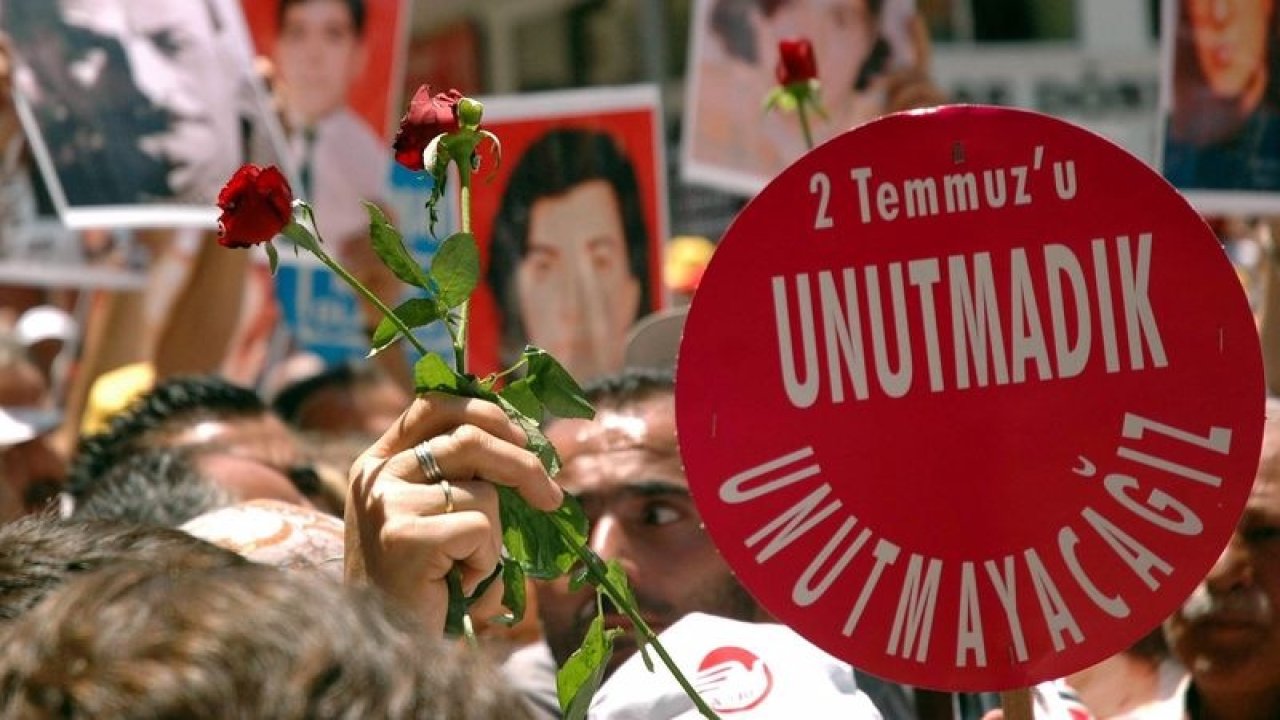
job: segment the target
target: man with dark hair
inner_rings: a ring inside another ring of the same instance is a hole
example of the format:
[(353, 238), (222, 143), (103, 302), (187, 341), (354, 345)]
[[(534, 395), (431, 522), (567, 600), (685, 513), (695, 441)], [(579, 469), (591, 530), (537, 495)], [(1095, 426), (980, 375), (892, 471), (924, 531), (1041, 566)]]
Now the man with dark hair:
[[(170, 447), (199, 447), (223, 452), (202, 452), (196, 457), (199, 473), (213, 482), (229, 488), (237, 499), (272, 498), (297, 501), (290, 484), (304, 495), (319, 491), (315, 472), (304, 462), (297, 439), (254, 392), (212, 376), (191, 376), (163, 381), (110, 421), (105, 432), (84, 438), (71, 467), (69, 490), (76, 501), (88, 495), (92, 487), (133, 456), (146, 450)], [(243, 481), (242, 476), (249, 472), (266, 475)]]
[(51, 518), (25, 518), (0, 527), (0, 624), (12, 621), (34, 607), (46, 596), (76, 576), (124, 562), (138, 563), (166, 571), (204, 570), (248, 563), (241, 556), (174, 529), (99, 520), (58, 520)]
[(635, 168), (613, 137), (606, 133), (581, 129), (557, 129), (544, 134), (523, 153), (512, 172), (494, 221), (487, 281), (493, 293), (501, 321), (498, 360), (506, 367), (516, 360), (528, 342), (548, 350), (576, 377), (585, 380), (621, 370), (625, 335), (635, 320), (652, 310), (649, 282), (650, 241)]
[(93, 483), (77, 499), (72, 515), (76, 518), (114, 520), (146, 525), (176, 527), (204, 513), (234, 504), (238, 498), (229, 490), (214, 483), (200, 474), (193, 460), (194, 453), (189, 448), (151, 448), (131, 455)]
[[(658, 634), (691, 612), (702, 612), (736, 620), (763, 621), (769, 617), (737, 581), (705, 531), (687, 483), (675, 436), (674, 385), (669, 373), (630, 370), (588, 385), (585, 392), (597, 411), (593, 420), (557, 420), (547, 431), (562, 458), (563, 468), (556, 481), (580, 501), (590, 522), (589, 546), (606, 560), (618, 560), (626, 571), (641, 614)], [(554, 673), (580, 645), (595, 614), (595, 595), (590, 587), (572, 590), (567, 578), (535, 584), (545, 641), (516, 652), (505, 668), (533, 705), (552, 718), (558, 710)], [(615, 651), (605, 672), (611, 674), (637, 650), (631, 635), (625, 634), (615, 640)], [(608, 624), (622, 622), (616, 612), (605, 617)]]
[(318, 435), (341, 436), (352, 434), (375, 437), (387, 428), (408, 402), (407, 394), (381, 367), (366, 362), (340, 364), (294, 382), (281, 389), (272, 400), (272, 408), (283, 420), (296, 429)]
[(88, 576), (62, 590), (13, 626), (0, 653), (0, 717), (131, 717), (204, 719), (238, 717), (283, 720), (336, 720), (344, 718), (514, 720), (528, 717), (517, 697), (502, 684), (482, 654), (431, 639), (414, 621), (387, 608), (377, 593), (344, 587), (321, 575), (258, 566), (173, 575), (144, 568), (124, 568)]

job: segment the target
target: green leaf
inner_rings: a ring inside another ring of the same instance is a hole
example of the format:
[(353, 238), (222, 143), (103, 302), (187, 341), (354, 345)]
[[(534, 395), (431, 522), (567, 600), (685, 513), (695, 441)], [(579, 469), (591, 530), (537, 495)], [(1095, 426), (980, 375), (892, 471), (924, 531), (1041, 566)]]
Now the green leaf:
[(580, 565), (569, 577), (569, 590), (574, 593), (586, 585), (590, 584), (592, 579), (589, 568), (584, 565)]
[(521, 426), (528, 438), (527, 449), (535, 453), (550, 476), (554, 477), (559, 472), (561, 465), (559, 456), (554, 447), (546, 437), (536, 421), (520, 412), (513, 404), (501, 396), (490, 392), (486, 393), (477, 392), (475, 396), (497, 403), (504, 411), (511, 420)]
[(594, 417), (594, 409), (586, 398), (583, 390), (563, 366), (544, 350), (533, 346), (526, 346), (523, 355), (528, 364), (527, 378), (533, 392), (551, 414), (563, 418), (581, 418), (590, 419)]
[(414, 379), (416, 392), (420, 393), (436, 390), (442, 390), (448, 392), (457, 390), (463, 378), (447, 363), (437, 354), (431, 353), (424, 356), (414, 365)]
[(372, 202), (362, 201), (369, 218), (369, 230), (373, 248), (381, 260), (401, 281), (428, 291), (429, 283), (426, 275), (409, 252), (399, 231), (392, 224), (380, 208)]
[(509, 384), (499, 392), (499, 395), (513, 406), (522, 414), (531, 419), (536, 419), (541, 417), (543, 413), (543, 405), (534, 392), (528, 379), (524, 378)]
[(523, 619), (527, 603), (527, 594), (526, 577), (522, 565), (510, 558), (502, 564), (504, 588), (503, 603), (509, 610), (510, 614), (496, 619), (500, 623), (507, 626), (515, 625)]
[(775, 86), (766, 97), (762, 107), (765, 111), (777, 108), (782, 98), (787, 92), (785, 88), (781, 86)]
[[(609, 560), (606, 564), (606, 578), (614, 592), (609, 593), (612, 601), (617, 608), (637, 608), (637, 603), (629, 584), (629, 580), (625, 572), (617, 560)], [(640, 652), (646, 668), (649, 672), (654, 672), (654, 664), (647, 652), (647, 640), (638, 627), (634, 627), (632, 631), (636, 645)]]
[(292, 221), (280, 232), (295, 244), (295, 253), (298, 246), (317, 256), (322, 255), (318, 240), (308, 228), (296, 221)]
[(430, 274), (436, 285), (440, 302), (448, 308), (458, 307), (468, 299), (478, 283), (480, 262), (478, 248), (474, 237), (469, 233), (458, 232), (447, 238), (439, 247), (432, 260)]
[[(424, 326), (441, 319), (435, 301), (429, 298), (411, 298), (398, 306), (392, 311), (405, 325), (412, 329)], [(389, 318), (383, 317), (376, 327), (371, 339), (372, 349), (369, 356), (374, 355), (386, 348), (394, 341), (400, 337), (400, 330)]]
[(264, 244), (264, 248), (268, 258), (269, 264), (270, 272), (273, 277), (277, 274), (279, 258), (278, 257), (278, 253), (272, 242), (269, 241)]
[(612, 653), (613, 638), (622, 633), (617, 629), (604, 630), (602, 618), (598, 613), (590, 625), (581, 647), (571, 655), (557, 674), (557, 694), (564, 718), (568, 720), (581, 720), (586, 717), (592, 698), (604, 679), (605, 670)]
[(553, 579), (565, 574), (574, 566), (579, 557), (576, 550), (586, 543), (587, 519), (576, 500), (567, 497), (561, 507), (549, 513), (534, 509), (512, 488), (498, 486), (500, 519), (502, 524), (503, 540), (509, 557), (519, 563), (527, 575), (536, 579)]

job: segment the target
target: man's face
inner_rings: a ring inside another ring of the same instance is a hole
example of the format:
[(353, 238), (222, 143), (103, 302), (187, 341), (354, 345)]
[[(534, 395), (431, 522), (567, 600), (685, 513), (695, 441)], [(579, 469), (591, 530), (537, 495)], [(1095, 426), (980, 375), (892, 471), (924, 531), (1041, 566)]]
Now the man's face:
[(1273, 0), (1189, 0), (1189, 16), (1198, 61), (1210, 90), (1218, 97), (1230, 98), (1243, 94), (1258, 75), (1266, 60), (1266, 43)]
[(536, 201), (531, 208), (527, 251), (518, 268), (516, 285), (524, 326), (530, 342), (557, 357), (575, 377), (586, 380), (621, 368), (626, 335), (638, 312), (641, 282), (630, 273), (626, 235), (623, 226), (619, 202), (610, 184), (604, 180), (592, 180), (576, 186), (565, 194)]
[(169, 439), (167, 444), (174, 446), (203, 446), (212, 450), (197, 454), (197, 464), (202, 474), (210, 480), (223, 487), (239, 500), (273, 499), (300, 505), (311, 505), (290, 479), (291, 474), (306, 466), (297, 440), (289, 429), (275, 415), (266, 415), (219, 421), (205, 421), (189, 428)]
[(291, 5), (285, 12), (276, 45), (276, 63), (287, 113), (297, 122), (309, 123), (320, 119), (346, 105), (349, 88), (362, 71), (365, 60), (365, 48), (346, 3), (339, 0), (306, 0)]
[[(605, 560), (617, 560), (627, 574), (641, 614), (656, 633), (691, 612), (704, 612), (742, 620), (756, 620), (757, 605), (734, 578), (703, 528), (691, 497), (675, 442), (674, 399), (671, 394), (659, 394), (624, 408), (600, 410), (593, 421), (564, 420), (552, 425), (549, 436), (565, 461), (557, 480), (581, 501), (590, 522), (590, 547)], [(569, 591), (567, 578), (537, 584), (539, 612), (547, 642), (559, 665), (580, 645), (597, 608), (593, 590)], [(629, 633), (619, 638), (607, 671), (611, 673), (636, 650)], [(630, 621), (606, 604), (605, 626), (631, 629)]]
[(1195, 683), (1203, 695), (1280, 690), (1280, 617), (1276, 616), (1280, 600), (1280, 424), (1269, 421), (1264, 439), (1262, 458), (1246, 509), (1229, 544), (1203, 582), (1167, 624), (1166, 633), (1175, 652), (1191, 672)]
[[(11, 521), (23, 515), (43, 510), (54, 500), (65, 482), (66, 462), (53, 448), (45, 437), (38, 437), (12, 447), (0, 447), (0, 523)], [(13, 408), (38, 409), (46, 407), (48, 403), (47, 389), (43, 376), (33, 364), (24, 361), (14, 363), (0, 370), (0, 406)]]

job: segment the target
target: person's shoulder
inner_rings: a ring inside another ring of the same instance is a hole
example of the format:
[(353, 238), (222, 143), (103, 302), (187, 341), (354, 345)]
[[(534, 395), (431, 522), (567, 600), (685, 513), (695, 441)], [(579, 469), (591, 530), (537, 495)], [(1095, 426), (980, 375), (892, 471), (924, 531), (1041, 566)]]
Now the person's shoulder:
[(556, 675), (557, 669), (549, 647), (545, 642), (539, 641), (523, 647), (513, 652), (501, 666), (501, 673), (521, 695), (536, 717), (550, 719), (560, 717), (558, 698), (556, 688)]

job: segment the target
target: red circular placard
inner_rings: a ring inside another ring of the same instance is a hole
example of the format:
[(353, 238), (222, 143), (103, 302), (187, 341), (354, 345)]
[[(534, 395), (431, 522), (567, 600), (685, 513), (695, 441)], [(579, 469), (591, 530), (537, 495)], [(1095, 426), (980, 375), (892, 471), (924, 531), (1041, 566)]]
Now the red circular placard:
[(1000, 690), (1062, 677), (1125, 648), (1167, 617), (1191, 591), (1225, 545), (1249, 492), (1260, 449), (1264, 396), (1258, 338), (1240, 283), (1210, 229), (1168, 183), (1128, 153), (1081, 128), (1032, 112), (982, 107), (954, 107), (885, 118), (835, 138), (788, 168), (742, 211), (718, 247), (690, 310), (678, 361), (677, 412), (680, 446), (695, 499), (717, 544), (744, 584), (770, 612), (831, 653), (877, 675), (920, 686), (957, 690)]

